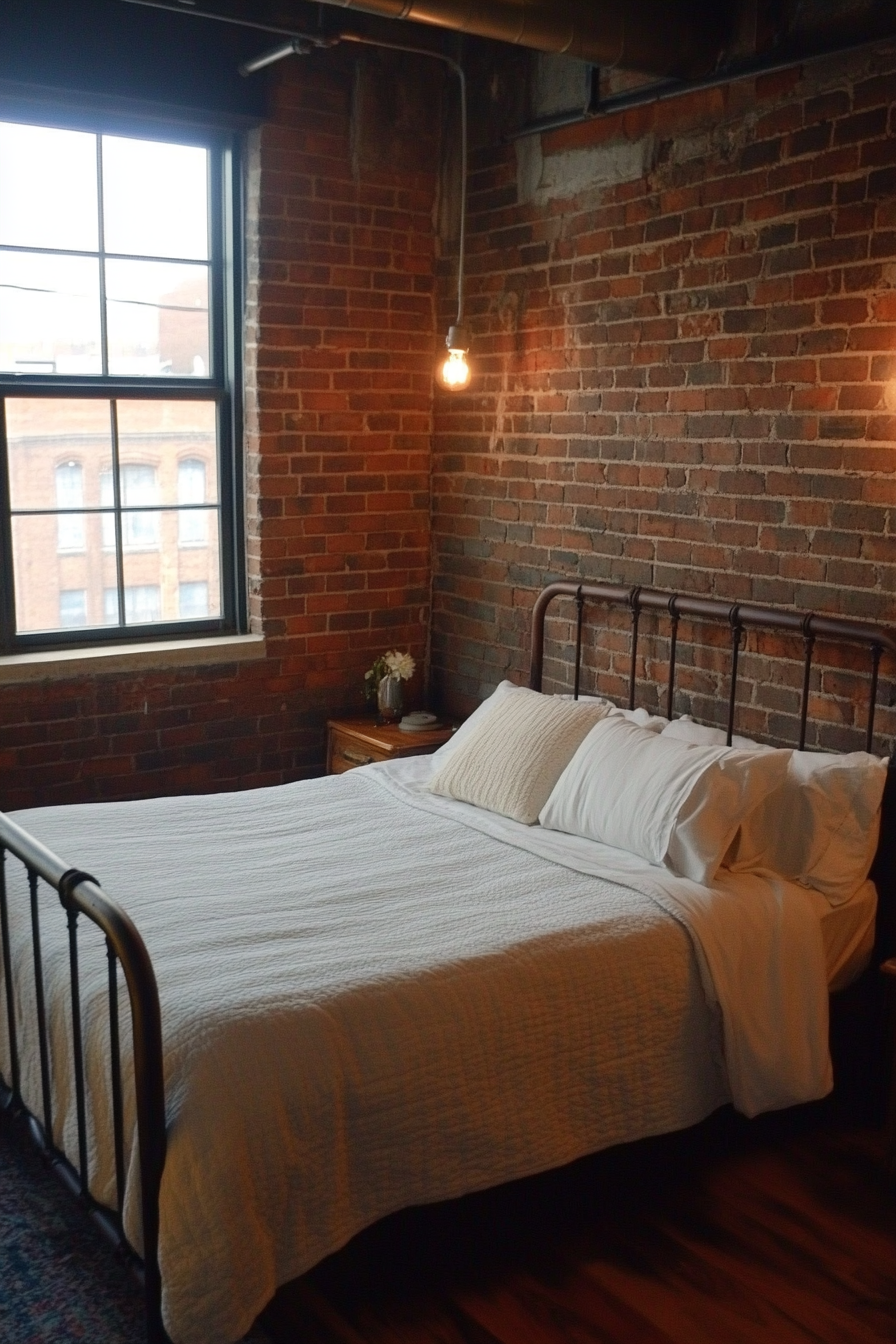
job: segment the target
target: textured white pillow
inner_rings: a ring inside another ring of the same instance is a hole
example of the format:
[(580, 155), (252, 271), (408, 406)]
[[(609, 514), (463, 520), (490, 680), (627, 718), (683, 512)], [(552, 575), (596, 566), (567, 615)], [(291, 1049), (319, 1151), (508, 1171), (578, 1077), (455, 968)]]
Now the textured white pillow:
[(529, 825), (534, 824), (556, 781), (591, 728), (608, 712), (605, 705), (595, 702), (572, 702), (516, 687), (512, 693), (505, 693), (450, 755), (439, 764), (427, 787), (434, 793), (464, 801)]
[(742, 823), (726, 865), (737, 871), (764, 869), (818, 890), (836, 905), (848, 900), (866, 879), (877, 849), (881, 802), (886, 775), (886, 762), (864, 752), (835, 754), (795, 751), (791, 753), (787, 773), (780, 786)]
[(591, 730), (558, 782), (539, 817), (542, 826), (594, 839), (639, 855), (705, 885), (711, 881), (742, 819), (781, 783), (790, 753), (774, 751), (751, 752), (690, 744), (645, 729), (612, 715)]
[(523, 689), (508, 680), (503, 680), (495, 689), (468, 717), (458, 728), (451, 738), (433, 753), (431, 758), (433, 762), (443, 761), (454, 754), (457, 749), (480, 725), (496, 705), (508, 694), (517, 692)]

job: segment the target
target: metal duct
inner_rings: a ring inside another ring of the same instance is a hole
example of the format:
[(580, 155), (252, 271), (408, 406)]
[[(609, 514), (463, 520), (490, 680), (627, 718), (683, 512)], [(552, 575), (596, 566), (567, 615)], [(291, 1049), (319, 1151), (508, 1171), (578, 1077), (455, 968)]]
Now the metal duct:
[(716, 68), (727, 37), (726, 5), (680, 0), (434, 0), (322, 0), (326, 4), (391, 19), (405, 19), (544, 51), (564, 54), (598, 65), (622, 67), (672, 77), (695, 78), (709, 74)]

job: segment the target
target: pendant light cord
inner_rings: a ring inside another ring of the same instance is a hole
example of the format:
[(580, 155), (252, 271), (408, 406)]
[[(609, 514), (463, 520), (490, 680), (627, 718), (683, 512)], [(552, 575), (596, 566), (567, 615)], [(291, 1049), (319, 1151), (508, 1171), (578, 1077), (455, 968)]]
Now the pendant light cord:
[(125, 2), (144, 7), (165, 10), (194, 18), (213, 20), (290, 39), (294, 44), (292, 50), (284, 49), (277, 57), (293, 54), (304, 54), (313, 49), (327, 49), (341, 42), (350, 42), (439, 60), (449, 67), (459, 80), (461, 132), (461, 177), (456, 326), (462, 326), (464, 311), (464, 295), (468, 138), (466, 77), (462, 66), (451, 57), (437, 51), (384, 41), (353, 33), (342, 33), (326, 36), (319, 33), (301, 33), (288, 29), (215, 13), (182, 3), (176, 4), (166, 0), (125, 0)]
[(442, 53), (365, 37), (360, 35), (346, 33), (341, 35), (339, 40), (373, 46), (407, 54), (429, 57), (444, 62), (458, 78), (461, 128), (461, 175), (459, 240), (458, 249), (457, 312), (455, 325), (462, 325), (464, 312), (465, 241), (466, 225), (468, 146), (467, 87), (465, 72), (459, 62)]

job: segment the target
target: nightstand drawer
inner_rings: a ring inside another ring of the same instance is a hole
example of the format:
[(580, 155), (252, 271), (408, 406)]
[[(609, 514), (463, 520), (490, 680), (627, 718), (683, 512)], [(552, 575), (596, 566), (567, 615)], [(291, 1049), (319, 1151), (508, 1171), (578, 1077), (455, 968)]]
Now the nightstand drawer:
[(388, 759), (393, 755), (387, 748), (379, 747), (348, 732), (331, 728), (329, 733), (327, 771), (331, 774), (341, 773), (361, 766)]
[(454, 729), (449, 725), (441, 725), (419, 732), (405, 732), (393, 724), (379, 726), (372, 717), (328, 721), (327, 774), (337, 774), (375, 762), (431, 753), (450, 739)]

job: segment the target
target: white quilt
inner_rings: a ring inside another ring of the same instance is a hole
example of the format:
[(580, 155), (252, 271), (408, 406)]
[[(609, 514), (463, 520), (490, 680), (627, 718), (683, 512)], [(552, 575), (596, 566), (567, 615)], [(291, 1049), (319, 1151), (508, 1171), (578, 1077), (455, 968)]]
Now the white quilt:
[[(801, 904), (761, 882), (712, 893), (602, 846), (524, 827), (421, 793), (429, 762), (410, 761), (316, 781), (245, 793), (37, 810), (15, 818), (65, 860), (94, 873), (135, 918), (156, 967), (162, 1005), (170, 1141), (160, 1209), (165, 1321), (175, 1344), (230, 1344), (242, 1335), (276, 1288), (345, 1243), (355, 1232), (394, 1209), (450, 1197), (555, 1166), (607, 1145), (692, 1124), (733, 1095), (745, 1109), (785, 1104), (827, 1091), (826, 999), (820, 935)], [(105, 963), (98, 945), (82, 959), (82, 995), (91, 1106), (91, 1189), (105, 1203), (115, 1202), (105, 1054)], [(68, 979), (64, 927), (54, 893), (43, 891), (43, 932), (54, 1061), (55, 1137), (73, 1160), (77, 1152), (73, 1094), (68, 1071)], [(25, 889), (16, 862), (8, 862), (21, 1028), (31, 1062), (22, 1070), (25, 1101), (40, 1116)], [(138, 1187), (130, 1138), (127, 1234), (139, 1246)], [(9, 1078), (6, 1024), (0, 1008), (0, 1069)], [(805, 938), (798, 969), (785, 965), (797, 936)], [(607, 875), (593, 875), (599, 848)]]

